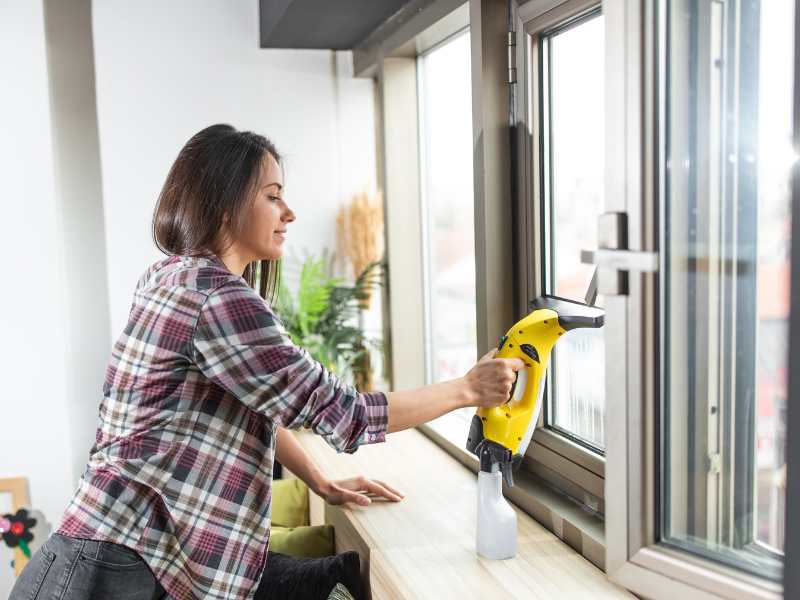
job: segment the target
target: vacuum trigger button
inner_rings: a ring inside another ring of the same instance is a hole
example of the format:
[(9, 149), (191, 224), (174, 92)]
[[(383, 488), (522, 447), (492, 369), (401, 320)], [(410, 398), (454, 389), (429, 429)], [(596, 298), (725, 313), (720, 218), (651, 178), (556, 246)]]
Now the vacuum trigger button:
[(528, 344), (522, 344), (520, 347), (523, 352), (530, 358), (538, 363), (540, 362), (539, 356), (537, 350), (532, 345)]

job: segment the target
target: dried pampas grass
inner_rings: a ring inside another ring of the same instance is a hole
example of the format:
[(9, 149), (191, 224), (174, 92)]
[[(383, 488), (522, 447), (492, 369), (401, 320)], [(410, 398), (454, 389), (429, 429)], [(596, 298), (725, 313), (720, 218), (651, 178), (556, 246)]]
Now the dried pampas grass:
[[(370, 263), (380, 260), (383, 254), (383, 206), (382, 195), (380, 191), (371, 197), (364, 191), (355, 195), (349, 204), (341, 207), (337, 216), (337, 252), (340, 257), (346, 257), (352, 267), (354, 277), (358, 277)], [(364, 309), (369, 308), (369, 298), (365, 304)]]

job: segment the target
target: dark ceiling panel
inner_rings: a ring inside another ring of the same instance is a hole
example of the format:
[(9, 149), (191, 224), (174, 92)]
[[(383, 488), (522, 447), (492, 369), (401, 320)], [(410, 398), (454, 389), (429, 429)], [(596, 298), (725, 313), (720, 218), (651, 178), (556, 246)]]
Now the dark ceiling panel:
[(260, 12), (260, 44), (262, 48), (306, 48), (343, 50), (353, 48), (382, 23), (400, 9), (409, 0), (259, 0)]

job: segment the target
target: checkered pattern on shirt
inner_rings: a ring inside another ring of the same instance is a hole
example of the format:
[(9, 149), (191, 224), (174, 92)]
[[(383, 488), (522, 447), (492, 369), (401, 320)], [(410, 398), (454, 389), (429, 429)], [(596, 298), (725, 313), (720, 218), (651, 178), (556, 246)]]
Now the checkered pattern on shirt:
[(266, 562), (270, 520), (272, 470), (275, 446), (275, 426), (311, 428), (339, 452), (353, 452), (360, 444), (384, 441), (388, 416), (387, 399), (383, 393), (361, 394), (338, 379), (293, 343), (269, 305), (217, 258), (171, 257), (153, 265), (139, 281), (126, 328), (115, 345), (106, 376), (95, 442), (78, 488), (56, 531), (65, 535), (111, 541), (131, 547), (142, 556), (171, 597), (178, 599), (252, 599)]

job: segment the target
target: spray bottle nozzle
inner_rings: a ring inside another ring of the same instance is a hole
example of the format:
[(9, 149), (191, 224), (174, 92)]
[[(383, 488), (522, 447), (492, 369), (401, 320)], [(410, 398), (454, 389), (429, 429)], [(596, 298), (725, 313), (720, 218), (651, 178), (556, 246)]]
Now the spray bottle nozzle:
[(508, 486), (514, 486), (513, 475), (513, 470), (519, 463), (521, 457), (512, 455), (511, 451), (507, 448), (497, 443), (487, 439), (483, 439), (478, 445), (476, 452), (480, 458), (480, 470), (489, 473), (499, 470), (502, 472), (503, 478)]

